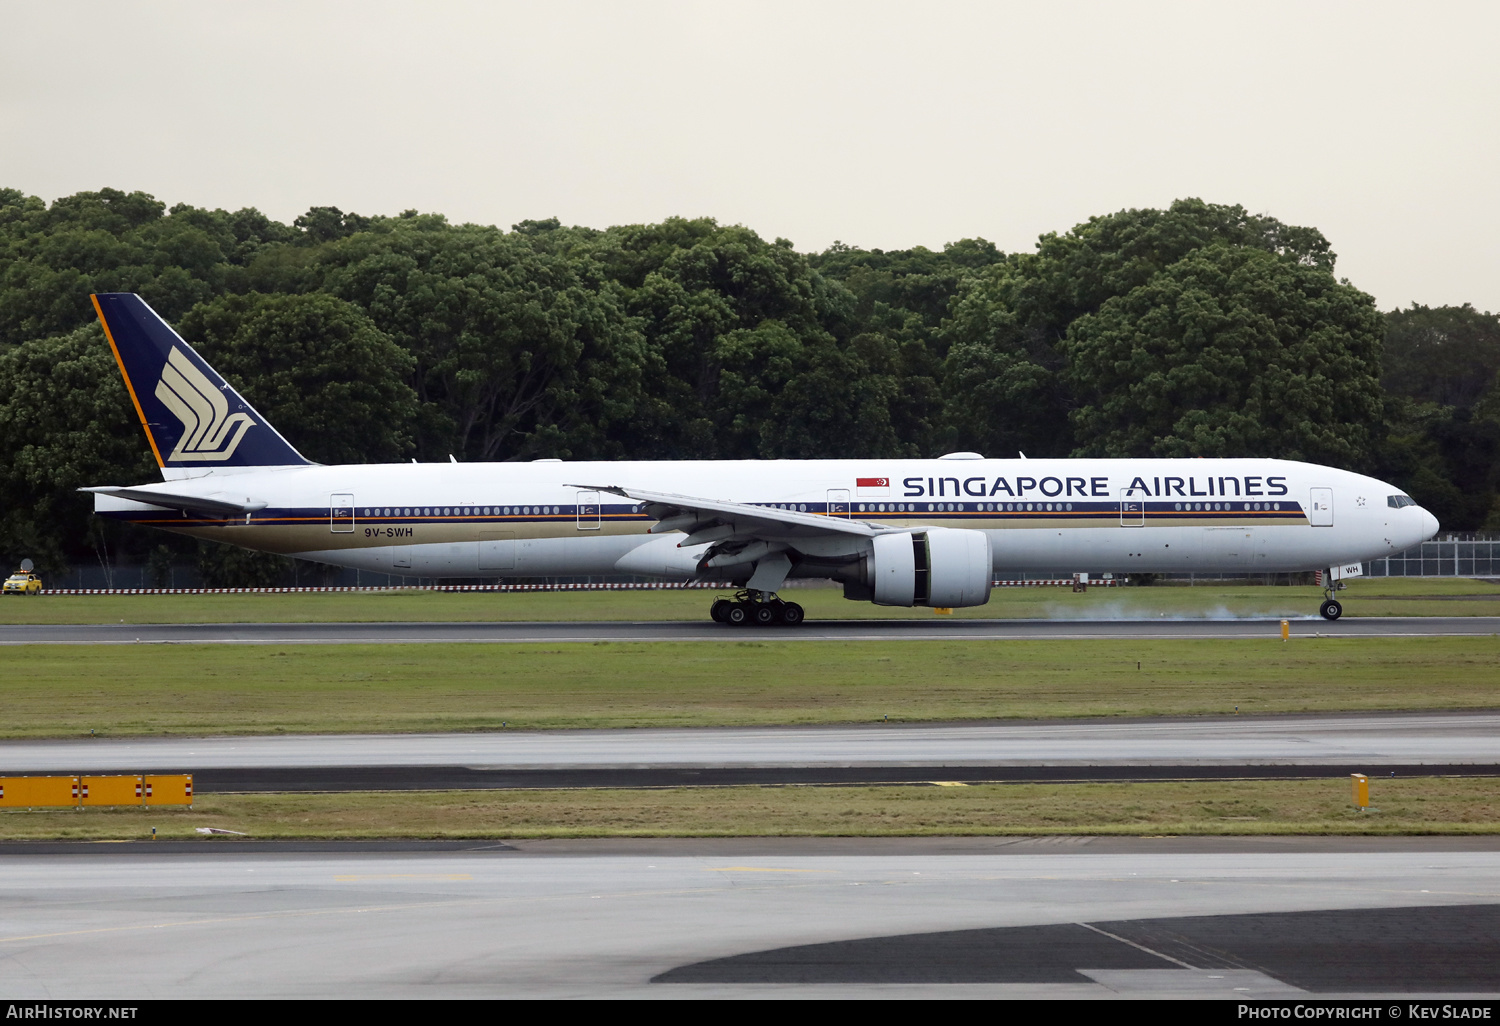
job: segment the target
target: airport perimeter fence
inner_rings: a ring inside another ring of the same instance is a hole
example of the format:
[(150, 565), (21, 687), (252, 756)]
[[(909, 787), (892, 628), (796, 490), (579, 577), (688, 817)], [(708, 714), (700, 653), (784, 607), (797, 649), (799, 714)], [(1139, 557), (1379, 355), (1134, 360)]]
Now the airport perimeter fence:
[(1363, 564), (1366, 576), (1381, 577), (1500, 577), (1500, 538), (1481, 535), (1450, 535), (1442, 539), (1429, 541), (1395, 555)]
[[(205, 588), (52, 588), (41, 591), (45, 595), (174, 595), (369, 592), (407, 590), (447, 592), (502, 592), (644, 590), (734, 590), (736, 586), (728, 582), (685, 581), (681, 582), (598, 582), (488, 584), (413, 584), (403, 585)], [(994, 587), (1070, 586), (1076, 583), (1072, 577), (1064, 578), (1024, 578), (992, 581)], [(811, 582), (788, 582), (783, 589), (811, 586), (830, 586), (825, 581)], [(1114, 586), (1121, 582), (1113, 579), (1089, 578), (1089, 586)]]
[[(1415, 577), (1500, 578), (1500, 537), (1480, 534), (1464, 535), (1453, 534), (1440, 539), (1431, 540), (1390, 556), (1362, 563), (1363, 575), (1371, 578)], [(1245, 579), (1279, 583), (1305, 575), (1289, 574), (1178, 573), (1158, 575), (1158, 579), (1195, 583), (1199, 581)]]

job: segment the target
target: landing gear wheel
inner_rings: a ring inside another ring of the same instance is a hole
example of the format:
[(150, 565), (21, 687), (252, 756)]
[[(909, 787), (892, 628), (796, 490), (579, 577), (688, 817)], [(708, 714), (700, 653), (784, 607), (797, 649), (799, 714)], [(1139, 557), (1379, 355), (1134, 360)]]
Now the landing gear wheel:
[(735, 604), (727, 599), (720, 598), (714, 601), (711, 606), (710, 614), (713, 621), (719, 623), (727, 623), (728, 610)]
[(1320, 606), (1320, 614), (1326, 619), (1332, 621), (1338, 620), (1342, 614), (1342, 605), (1336, 600), (1332, 599), (1328, 599)]
[(742, 626), (750, 622), (749, 610), (744, 603), (730, 603), (729, 607), (724, 614), (724, 622), (734, 626)]
[(774, 605), (767, 603), (759, 603), (754, 605), (752, 615), (755, 624), (759, 626), (769, 626), (774, 625), (779, 621), (778, 611)]
[(803, 607), (794, 602), (786, 602), (781, 609), (781, 622), (789, 626), (796, 626), (803, 622), (805, 616)]

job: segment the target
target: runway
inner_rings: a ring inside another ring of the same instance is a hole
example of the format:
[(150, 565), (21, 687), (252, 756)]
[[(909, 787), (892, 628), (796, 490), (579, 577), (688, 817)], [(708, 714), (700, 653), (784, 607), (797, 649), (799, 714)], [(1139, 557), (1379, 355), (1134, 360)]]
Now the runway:
[[(193, 774), (195, 794), (606, 788), (622, 789), (749, 786), (878, 786), (1019, 783), (1060, 783), (1187, 780), (1217, 781), (1255, 779), (1325, 779), (1372, 771), (1372, 763), (1340, 764), (1184, 765), (1180, 764), (1056, 766), (817, 766), (555, 769), (502, 769), (448, 766), (293, 767), (274, 769), (237, 767), (197, 771)], [(1500, 777), (1500, 764), (1449, 764), (1380, 765), (1379, 775)]]
[(0, 773), (192, 772), (205, 790), (323, 790), (469, 786), (663, 786), (683, 784), (913, 782), (936, 780), (1117, 779), (1333, 774), (1349, 772), (1465, 772), (1492, 775), (1500, 765), (1500, 712), (1245, 717), (796, 728), (647, 729), (447, 734), (330, 735), (0, 741)]
[(247, 851), (247, 846), (152, 852), (148, 844), (59, 847), (0, 846), (0, 987), (10, 999), (561, 997), (1217, 997), (1242, 1000), (1430, 995), (1448, 1001), (1500, 991), (1500, 844), (1490, 838), (1306, 839), (1066, 840), (975, 839), (681, 842), (522, 842), (465, 850)]
[[(0, 645), (177, 643), (218, 644), (574, 643), (668, 641), (736, 641), (750, 638), (801, 641), (1178, 639), (1219, 639), (1279, 637), (1280, 619), (1159, 618), (1132, 620), (999, 620), (995, 619), (851, 620), (809, 621), (796, 628), (729, 627), (705, 621), (566, 622), (154, 624), (48, 625), (0, 625)], [(1491, 636), (1500, 634), (1500, 617), (1361, 617), (1331, 621), (1310, 617), (1288, 621), (1293, 638), (1339, 637)]]

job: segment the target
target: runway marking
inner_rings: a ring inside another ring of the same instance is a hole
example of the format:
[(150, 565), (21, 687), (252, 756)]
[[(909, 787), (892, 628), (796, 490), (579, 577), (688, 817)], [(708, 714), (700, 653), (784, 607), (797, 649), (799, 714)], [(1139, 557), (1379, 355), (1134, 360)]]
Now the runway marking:
[(1146, 953), (1178, 965), (1185, 969), (1195, 970), (1199, 968), (1173, 957), (1154, 950), (1099, 928), (1088, 923), (1079, 922), (1075, 924), (1111, 939), (1139, 950)]
[(417, 873), (411, 873), (403, 874), (345, 874), (335, 875), (334, 880), (341, 882), (355, 882), (373, 880), (398, 879), (407, 880), (415, 879), (425, 880), (470, 881), (473, 875), (466, 873), (454, 873), (450, 874), (432, 873), (427, 874)]

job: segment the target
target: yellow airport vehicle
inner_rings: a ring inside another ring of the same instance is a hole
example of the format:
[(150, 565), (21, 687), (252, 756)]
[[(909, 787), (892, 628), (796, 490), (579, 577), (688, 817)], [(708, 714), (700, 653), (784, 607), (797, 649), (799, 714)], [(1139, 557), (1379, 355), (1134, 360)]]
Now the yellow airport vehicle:
[(33, 562), (29, 559), (24, 559), (20, 569), (8, 577), (0, 588), (0, 594), (39, 595), (42, 589), (42, 582), (40, 577), (33, 572)]

